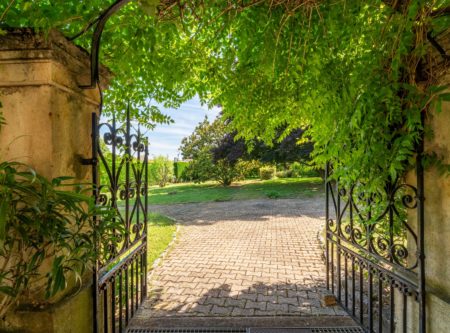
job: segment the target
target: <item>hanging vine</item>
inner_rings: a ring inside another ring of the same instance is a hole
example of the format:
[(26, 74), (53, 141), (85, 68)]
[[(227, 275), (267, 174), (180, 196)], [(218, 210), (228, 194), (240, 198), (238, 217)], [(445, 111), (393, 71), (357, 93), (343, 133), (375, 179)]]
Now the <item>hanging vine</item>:
[[(205, 103), (222, 106), (224, 115), (232, 119), (231, 125), (241, 137), (250, 140), (256, 137), (270, 143), (281, 126), (289, 133), (293, 129), (307, 125), (309, 138), (315, 143), (314, 160), (319, 167), (329, 160), (335, 165), (335, 175), (349, 180), (370, 179), (373, 186), (380, 186), (388, 178), (397, 178), (411, 166), (415, 147), (422, 129), (421, 114), (449, 99), (444, 87), (440, 87), (437, 80), (448, 67), (449, 14), (450, 0), (249, 0), (245, 1), (167, 0), (141, 0), (132, 2), (110, 19), (103, 36), (101, 61), (113, 70), (115, 77), (105, 96), (106, 113), (124, 110), (124, 101), (133, 100), (134, 117), (152, 123), (171, 121), (154, 106), (155, 101), (174, 107), (198, 94)], [(15, 0), (0, 5), (3, 27), (31, 26), (42, 29), (57, 28), (85, 48), (89, 48), (91, 27), (100, 13), (114, 1), (93, 0), (89, 2), (54, 0), (39, 1)]]

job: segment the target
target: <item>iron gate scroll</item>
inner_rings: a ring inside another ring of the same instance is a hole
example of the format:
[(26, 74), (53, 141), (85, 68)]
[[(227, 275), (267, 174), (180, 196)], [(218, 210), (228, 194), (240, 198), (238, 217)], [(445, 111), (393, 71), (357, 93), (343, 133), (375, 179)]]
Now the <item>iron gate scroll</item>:
[[(369, 193), (366, 186), (359, 182), (345, 186), (329, 179), (332, 169), (327, 165), (326, 198), (326, 262), (327, 288), (336, 296), (337, 300), (356, 321), (368, 332), (418, 332), (425, 333), (425, 290), (424, 259), (423, 172), (419, 153), (417, 159), (417, 184), (413, 186), (399, 179), (387, 183), (382, 190)], [(413, 323), (414, 328), (408, 327), (409, 323)], [(415, 214), (416, 218), (407, 218)]]
[(105, 123), (99, 123), (96, 114), (92, 114), (93, 140), (93, 181), (96, 186), (94, 195), (98, 205), (107, 205), (114, 208), (117, 212), (117, 218), (122, 230), (112, 230), (114, 243), (107, 243), (97, 240), (96, 242), (100, 257), (96, 265), (94, 275), (94, 332), (123, 332), (128, 323), (145, 297), (147, 290), (146, 280), (147, 272), (148, 167), (148, 148), (147, 139), (142, 136), (139, 130), (132, 130), (130, 117), (128, 109), (125, 122), (119, 126), (114, 117), (111, 124)]

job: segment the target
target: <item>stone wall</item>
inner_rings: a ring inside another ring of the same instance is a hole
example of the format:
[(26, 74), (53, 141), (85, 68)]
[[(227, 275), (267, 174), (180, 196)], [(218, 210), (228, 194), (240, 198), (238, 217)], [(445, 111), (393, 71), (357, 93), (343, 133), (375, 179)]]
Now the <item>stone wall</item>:
[[(426, 168), (424, 175), (425, 197), (425, 257), (426, 286), (427, 296), (426, 300), (427, 322), (427, 333), (435, 333), (450, 332), (450, 175), (441, 173), (436, 167)], [(434, 109), (427, 114), (426, 126), (432, 129), (433, 134), (425, 137), (425, 153), (435, 153), (442, 158), (443, 163), (450, 165), (450, 102), (443, 102), (441, 113)], [(408, 321), (408, 332), (418, 332), (418, 307), (416, 302), (408, 302), (408, 317), (412, 320)], [(438, 85), (450, 85), (450, 72), (447, 68), (439, 77)], [(410, 225), (416, 225), (416, 216), (410, 216)], [(408, 182), (415, 183), (415, 175), (410, 173)], [(401, 318), (400, 314), (397, 321), (400, 328)], [(450, 88), (446, 91), (450, 93)]]
[[(3, 105), (2, 111), (8, 124), (0, 131), (0, 160), (17, 161), (30, 165), (39, 173), (49, 178), (60, 176), (73, 176), (79, 181), (91, 181), (91, 167), (81, 165), (80, 161), (81, 157), (89, 158), (91, 154), (91, 115), (99, 109), (100, 95), (97, 89), (83, 90), (78, 87), (89, 82), (90, 62), (87, 52), (77, 47), (57, 32), (51, 32), (46, 36), (24, 29), (11, 31), (0, 38), (0, 101)], [(23, 332), (74, 332), (89, 332), (92, 328), (92, 312), (91, 281), (87, 281), (85, 286), (78, 290), (69, 289), (50, 304), (31, 308), (24, 304), (1, 323), (0, 331), (7, 330)], [(43, 299), (36, 299), (30, 303), (39, 304)], [(103, 69), (103, 74), (109, 74)]]
[(90, 180), (89, 168), (83, 167), (79, 162), (80, 156), (90, 156), (91, 113), (98, 111), (99, 95), (98, 90), (81, 90), (78, 85), (89, 82), (89, 61), (87, 53), (69, 42), (60, 34), (53, 32), (47, 37), (37, 36), (30, 31), (21, 30), (12, 32), (0, 38), (0, 100), (3, 105), (2, 111), (5, 116), (7, 123), (0, 134), (0, 157), (4, 160), (16, 160), (32, 165), (39, 172), (48, 177), (70, 175), (82, 180)]
[[(450, 332), (450, 176), (441, 174), (435, 167), (425, 171), (425, 224), (426, 286), (428, 295), (427, 299), (428, 333)], [(443, 102), (442, 112), (438, 113), (434, 110), (428, 118), (428, 124), (433, 130), (434, 136), (425, 140), (425, 152), (435, 152), (443, 158), (443, 162), (450, 165), (450, 102)], [(441, 84), (450, 84), (450, 72), (441, 79)]]

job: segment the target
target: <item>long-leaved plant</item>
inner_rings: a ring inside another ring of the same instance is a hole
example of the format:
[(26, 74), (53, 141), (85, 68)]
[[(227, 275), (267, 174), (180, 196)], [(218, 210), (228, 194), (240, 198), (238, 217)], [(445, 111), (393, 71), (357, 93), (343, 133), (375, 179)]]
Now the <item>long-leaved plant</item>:
[(1, 162), (0, 167), (0, 318), (4, 316), (14, 305), (31, 294), (44, 296), (44, 301), (50, 299), (60, 292), (77, 284), (81, 285), (83, 276), (89, 271), (96, 259), (101, 253), (96, 252), (96, 242), (113, 242), (115, 237), (123, 231), (112, 209), (96, 205), (91, 195), (91, 189), (73, 184), (73, 178), (61, 177), (48, 180), (26, 165), (15, 162)]

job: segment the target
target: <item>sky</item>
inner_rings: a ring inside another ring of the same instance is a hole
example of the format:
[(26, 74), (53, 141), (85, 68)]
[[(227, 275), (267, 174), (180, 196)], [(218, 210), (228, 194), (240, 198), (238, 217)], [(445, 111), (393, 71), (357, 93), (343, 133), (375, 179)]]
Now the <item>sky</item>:
[(164, 124), (158, 124), (153, 131), (146, 132), (150, 142), (149, 151), (150, 158), (160, 155), (168, 157), (171, 159), (178, 157), (181, 159), (181, 154), (178, 150), (179, 147), (183, 138), (191, 134), (198, 123), (202, 121), (207, 114), (209, 121), (215, 120), (221, 110), (217, 107), (210, 109), (205, 105), (202, 106), (197, 96), (183, 104), (177, 109), (164, 108), (163, 106), (159, 105), (158, 106), (163, 113), (169, 115), (174, 121), (174, 123), (168, 125)]

